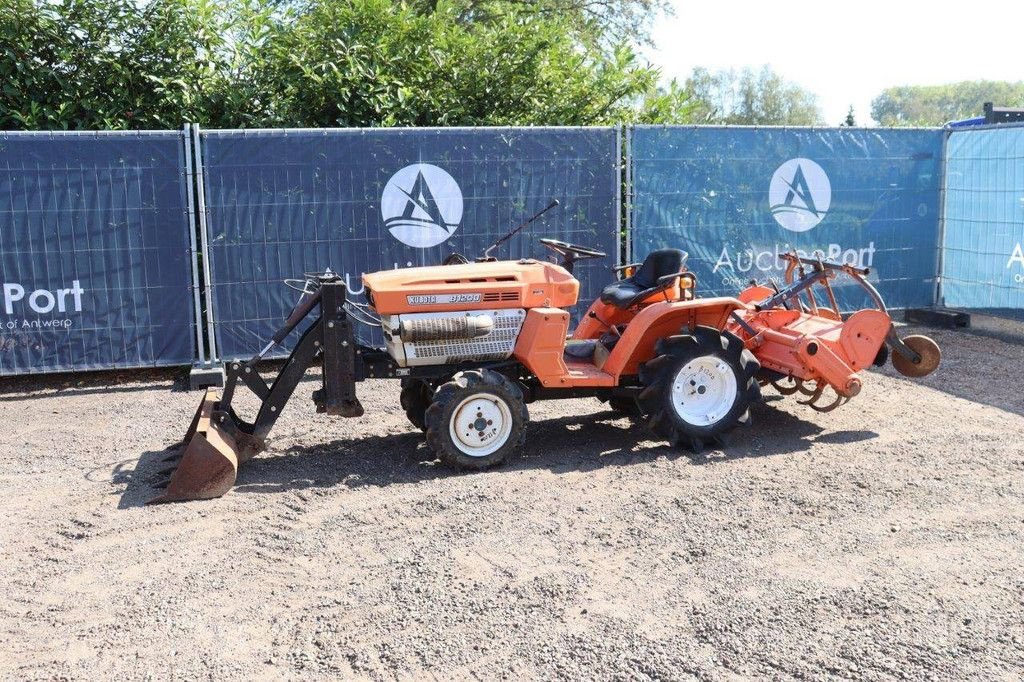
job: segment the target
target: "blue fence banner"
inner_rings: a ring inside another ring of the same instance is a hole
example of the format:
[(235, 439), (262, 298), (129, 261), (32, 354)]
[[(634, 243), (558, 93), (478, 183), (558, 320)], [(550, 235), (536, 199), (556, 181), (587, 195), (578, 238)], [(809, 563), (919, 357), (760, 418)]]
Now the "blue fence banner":
[[(636, 126), (629, 131), (632, 190), (632, 260), (639, 260), (650, 250), (678, 246), (690, 254), (689, 266), (699, 278), (699, 295), (733, 295), (754, 279), (764, 284), (770, 277), (781, 283), (783, 264), (777, 255), (792, 250), (871, 268), (871, 278), (891, 308), (927, 306), (934, 302), (939, 251), (939, 214), (943, 131), (939, 129), (848, 129)], [(860, 288), (845, 278), (837, 280), (836, 294), (842, 309), (851, 310), (870, 304)]]
[[(561, 204), (493, 253), (498, 258), (546, 258), (550, 253), (536, 241), (544, 236), (594, 247), (609, 254), (605, 259), (579, 262), (575, 272), (581, 283), (581, 311), (612, 277), (609, 266), (617, 264), (621, 177), (618, 128), (449, 128), (415, 129), (204, 131), (200, 134), (214, 327), (220, 358), (248, 357), (260, 348), (282, 322), (297, 296), (282, 280), (328, 269), (345, 277), (355, 301), (363, 301), (360, 274), (383, 269), (439, 264), (451, 253), (462, 253), (471, 260), (506, 232), (557, 198)], [(364, 325), (357, 325), (362, 343), (378, 345), (382, 340)]]
[(949, 135), (946, 153), (946, 187), (942, 293), (945, 305), (1014, 317), (1024, 316), (1024, 127), (1001, 125), (997, 128), (956, 130)]
[(0, 133), (0, 269), (3, 303), (0, 319), (0, 375), (44, 372), (191, 364), (195, 354), (192, 286), (183, 133), (171, 131), (118, 133)]

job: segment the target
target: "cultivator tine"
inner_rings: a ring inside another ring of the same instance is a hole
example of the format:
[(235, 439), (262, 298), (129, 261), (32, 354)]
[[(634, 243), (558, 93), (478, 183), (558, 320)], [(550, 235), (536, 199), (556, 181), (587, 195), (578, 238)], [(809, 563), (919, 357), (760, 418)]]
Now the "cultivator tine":
[(816, 383), (816, 386), (812, 393), (807, 393), (801, 386), (801, 392), (811, 396), (806, 400), (798, 400), (798, 403), (806, 405), (814, 405), (820, 398), (824, 390), (825, 384), (823, 383)]
[(823, 406), (819, 405), (827, 383), (815, 380), (815, 385), (813, 390), (807, 388), (801, 383), (799, 386), (800, 392), (809, 396), (806, 400), (798, 400), (799, 403), (806, 405), (819, 412), (828, 413), (845, 404), (849, 401), (850, 397), (837, 394), (835, 400), (830, 404)]
[(803, 395), (815, 397), (819, 397), (823, 388), (824, 384), (820, 384), (816, 379), (813, 388), (809, 388), (805, 383), (801, 381), (797, 383), (797, 388)]
[(797, 392), (802, 384), (799, 380), (794, 379), (791, 377), (787, 377), (794, 382), (792, 386), (786, 386), (773, 379), (770, 383), (781, 395), (792, 395)]
[(810, 408), (822, 413), (828, 413), (845, 404), (849, 401), (849, 397), (842, 396), (837, 394), (836, 399), (830, 404), (823, 407), (813, 403), (809, 403)]

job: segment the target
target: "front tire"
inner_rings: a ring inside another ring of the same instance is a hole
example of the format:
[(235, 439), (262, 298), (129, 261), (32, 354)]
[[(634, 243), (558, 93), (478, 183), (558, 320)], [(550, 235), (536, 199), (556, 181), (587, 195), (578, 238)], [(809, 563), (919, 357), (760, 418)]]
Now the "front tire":
[(760, 388), (755, 376), (760, 368), (758, 361), (735, 335), (700, 325), (691, 333), (661, 339), (656, 346), (656, 357), (641, 367), (640, 380), (645, 387), (637, 398), (652, 431), (675, 446), (685, 446), (698, 453), (708, 444), (720, 444), (722, 435), (738, 425), (750, 423), (749, 407), (760, 399)]
[(425, 415), (427, 441), (444, 464), (453, 467), (482, 470), (496, 465), (524, 449), (528, 414), (521, 390), (502, 374), (485, 369), (460, 372), (449, 381), (438, 388)]
[(401, 384), (400, 403), (408, 419), (414, 426), (422, 431), (426, 431), (425, 414), (431, 402), (434, 392), (433, 387), (427, 382), (421, 379), (403, 378)]
[(642, 417), (638, 404), (633, 398), (620, 396), (613, 396), (608, 399), (607, 404), (608, 408), (615, 412), (632, 419), (636, 419)]

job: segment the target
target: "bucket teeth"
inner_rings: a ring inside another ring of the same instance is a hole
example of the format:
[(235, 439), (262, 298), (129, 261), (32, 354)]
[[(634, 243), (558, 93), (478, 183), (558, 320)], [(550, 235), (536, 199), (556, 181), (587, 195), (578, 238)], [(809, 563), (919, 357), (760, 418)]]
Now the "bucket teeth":
[(170, 482), (170, 478), (165, 478), (152, 484), (151, 483), (151, 487), (155, 489), (166, 489)]

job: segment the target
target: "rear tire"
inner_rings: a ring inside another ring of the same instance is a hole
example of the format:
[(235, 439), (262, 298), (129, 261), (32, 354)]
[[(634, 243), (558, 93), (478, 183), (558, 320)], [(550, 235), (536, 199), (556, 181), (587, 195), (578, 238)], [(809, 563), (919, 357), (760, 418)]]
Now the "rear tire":
[(684, 446), (698, 453), (708, 444), (720, 444), (723, 434), (740, 424), (748, 424), (750, 420), (749, 407), (760, 399), (760, 388), (755, 376), (760, 368), (758, 361), (735, 335), (700, 325), (691, 333), (660, 339), (656, 346), (656, 357), (641, 367), (639, 378), (645, 387), (639, 395), (638, 401), (652, 431), (675, 446)]
[(503, 374), (484, 369), (460, 372), (449, 381), (438, 388), (425, 414), (427, 442), (445, 465), (454, 467), (480, 470), (494, 466), (524, 449), (528, 414), (521, 390)]

